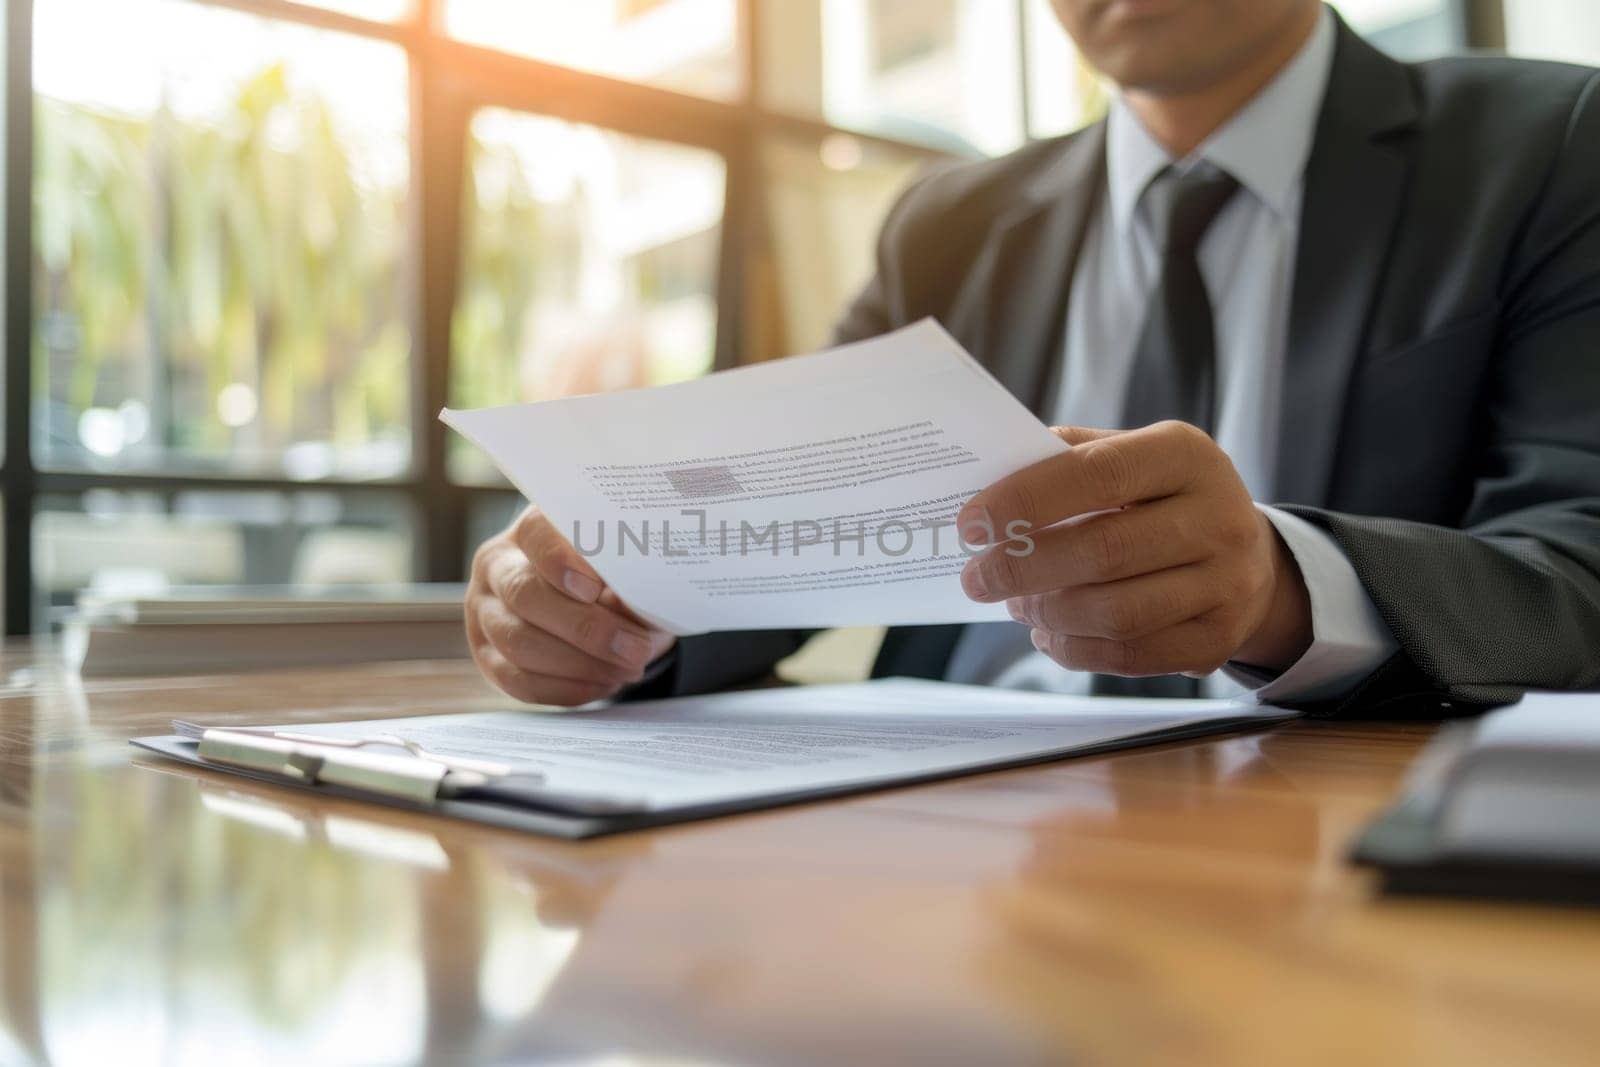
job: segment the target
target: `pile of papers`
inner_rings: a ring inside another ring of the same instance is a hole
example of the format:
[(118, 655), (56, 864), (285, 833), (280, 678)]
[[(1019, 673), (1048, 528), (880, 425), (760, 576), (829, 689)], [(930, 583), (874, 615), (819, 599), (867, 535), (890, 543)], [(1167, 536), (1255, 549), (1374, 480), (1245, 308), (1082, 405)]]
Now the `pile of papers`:
[(123, 597), (86, 591), (63, 627), (63, 654), (68, 668), (85, 677), (205, 673), (392, 660), (464, 658), (468, 654), (462, 616), (463, 586), (454, 584), (297, 590), (292, 587), (231, 587), (175, 589), (161, 594)]

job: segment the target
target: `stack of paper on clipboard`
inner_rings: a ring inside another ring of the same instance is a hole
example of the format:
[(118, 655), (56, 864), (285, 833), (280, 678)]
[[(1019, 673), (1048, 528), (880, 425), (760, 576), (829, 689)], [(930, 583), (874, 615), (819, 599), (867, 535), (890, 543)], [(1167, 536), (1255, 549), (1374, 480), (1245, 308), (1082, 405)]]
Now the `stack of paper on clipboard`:
[(137, 739), (134, 744), (188, 763), (336, 796), (363, 799), (539, 833), (578, 838), (1236, 729), (1271, 725), (1294, 717), (1282, 709), (1229, 701), (1080, 698), (906, 679), (886, 679), (866, 683), (743, 691), (554, 713), (525, 710), (246, 728), (187, 724), (173, 735)]

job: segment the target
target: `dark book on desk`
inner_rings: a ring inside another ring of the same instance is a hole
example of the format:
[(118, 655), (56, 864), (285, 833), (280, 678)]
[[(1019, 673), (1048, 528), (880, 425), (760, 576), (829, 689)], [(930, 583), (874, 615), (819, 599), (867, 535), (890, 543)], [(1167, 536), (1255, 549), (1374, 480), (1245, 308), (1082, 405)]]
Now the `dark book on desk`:
[(463, 658), (468, 654), (462, 615), (462, 585), (406, 585), (388, 587), (315, 589), (240, 587), (171, 590), (158, 595), (120, 597), (85, 592), (64, 624), (62, 641), (65, 664), (83, 677), (180, 674), (319, 666), (374, 661)]
[(1354, 858), (1381, 871), (1385, 890), (1401, 894), (1500, 898), (1600, 905), (1600, 693), (1583, 694), (1531, 694), (1519, 704), (1493, 713), (1474, 723), (1452, 727), (1426, 748), (1409, 776), (1400, 800), (1370, 826), (1354, 847)]

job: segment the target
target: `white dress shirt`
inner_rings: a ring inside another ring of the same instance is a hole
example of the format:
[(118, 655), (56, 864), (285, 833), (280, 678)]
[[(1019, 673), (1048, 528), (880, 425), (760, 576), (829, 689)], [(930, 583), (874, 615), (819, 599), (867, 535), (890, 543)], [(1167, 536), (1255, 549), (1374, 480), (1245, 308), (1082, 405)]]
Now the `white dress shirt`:
[[(1214, 313), (1217, 341), (1215, 438), (1257, 501), (1268, 495), (1277, 452), (1282, 383), (1305, 168), (1333, 57), (1335, 29), (1327, 11), (1301, 50), (1250, 102), (1184, 160), (1174, 160), (1121, 99), (1113, 101), (1107, 122), (1107, 195), (1086, 230), (1069, 298), (1063, 373), (1050, 417), (1057, 424), (1105, 427), (1119, 426), (1136, 344), (1161, 267), (1161, 248), (1142, 194), (1163, 169), (1221, 168), (1242, 186), (1212, 223), (1197, 252)], [(1304, 520), (1270, 507), (1262, 507), (1299, 564), (1310, 594), (1315, 641), (1287, 671), (1270, 680), (1228, 670), (1203, 680), (1206, 695), (1235, 696), (1249, 691), (1262, 701), (1332, 699), (1353, 688), (1394, 652), (1396, 645), (1347, 559), (1330, 537)], [(951, 680), (1074, 693), (1087, 692), (1090, 676), (1062, 668), (1031, 647), (1027, 628), (1017, 623), (1015, 635), (969, 627), (953, 654), (947, 675)]]

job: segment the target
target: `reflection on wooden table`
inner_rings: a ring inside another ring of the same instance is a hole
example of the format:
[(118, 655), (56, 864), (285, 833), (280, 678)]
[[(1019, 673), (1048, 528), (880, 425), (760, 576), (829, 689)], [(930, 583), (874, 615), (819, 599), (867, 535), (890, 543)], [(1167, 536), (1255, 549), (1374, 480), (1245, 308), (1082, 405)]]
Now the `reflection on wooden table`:
[(384, 665), (327, 672), (73, 684), (24, 647), (0, 655), (0, 1063), (380, 1063), (494, 1061), (973, 1063), (1591, 1062), (1600, 1027), (1600, 912), (1383, 900), (1341, 857), (1354, 831), (1384, 803), (1430, 726), (1298, 723), (1269, 732), (1166, 746), (582, 843), (554, 841), (274, 789), (141, 756), (124, 743), (177, 717), (236, 723), (485, 709), (503, 703), (461, 664)]

